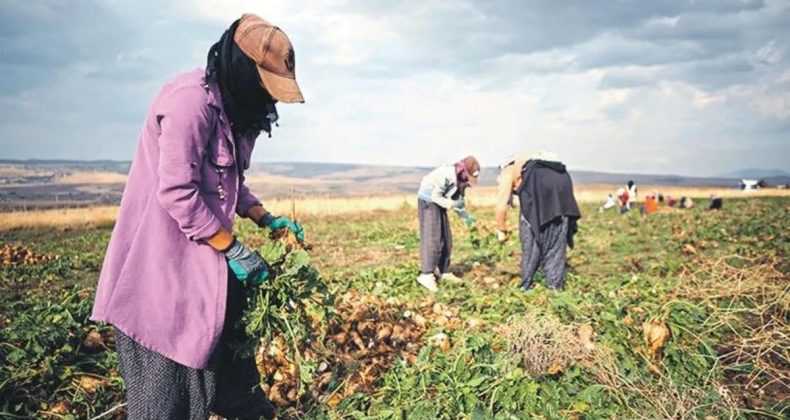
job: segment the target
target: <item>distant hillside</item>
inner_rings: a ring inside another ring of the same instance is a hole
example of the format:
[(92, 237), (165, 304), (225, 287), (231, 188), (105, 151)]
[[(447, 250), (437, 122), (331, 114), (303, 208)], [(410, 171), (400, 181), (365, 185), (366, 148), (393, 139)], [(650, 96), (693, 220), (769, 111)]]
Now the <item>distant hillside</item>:
[[(338, 180), (344, 178), (358, 182), (365, 182), (395, 178), (402, 180), (409, 178), (413, 185), (417, 185), (423, 175), (433, 169), (426, 167), (410, 167), (349, 164), (299, 163), (279, 163), (257, 163), (252, 166), (252, 172), (265, 173), (276, 175), (299, 178), (320, 179), (333, 179)], [(580, 184), (623, 184), (631, 180), (639, 184), (678, 186), (700, 186), (737, 187), (742, 177), (738, 176), (726, 177), (698, 177), (678, 175), (656, 174), (638, 174), (616, 173), (582, 170), (573, 170), (571, 167), (570, 171), (575, 183)], [(492, 186), (496, 184), (498, 169), (494, 168), (482, 168), (480, 180), (480, 184), (484, 186)], [(770, 186), (787, 183), (790, 179), (788, 175), (761, 177)], [(766, 173), (777, 173), (782, 171), (766, 171)]]
[(334, 173), (350, 171), (364, 167), (367, 165), (351, 164), (317, 163), (272, 163), (256, 162), (251, 165), (250, 172), (255, 173), (269, 173), (284, 176), (300, 178), (314, 178), (332, 174)]
[(51, 169), (55, 171), (73, 171), (77, 170), (100, 171), (114, 172), (126, 174), (131, 166), (129, 161), (96, 160), (88, 161), (60, 160), (12, 160), (0, 159), (0, 165), (7, 165), (20, 166), (38, 169)]
[(754, 179), (777, 178), (790, 178), (790, 173), (777, 169), (764, 169), (750, 168), (721, 175), (726, 178), (747, 179)]
[[(254, 172), (258, 172), (291, 177), (318, 179), (338, 179), (346, 176), (358, 182), (396, 177), (401, 179), (412, 178), (412, 183), (417, 184), (423, 175), (432, 169), (427, 167), (405, 167), (347, 164), (299, 163), (255, 163), (252, 168)], [(579, 170), (570, 169), (574, 182), (580, 184), (623, 184), (633, 179), (637, 184), (680, 186), (737, 186), (740, 178), (712, 177), (692, 177), (677, 175), (643, 174), (626, 174)], [(481, 171), (480, 184), (484, 186), (491, 186), (496, 184), (498, 169), (494, 168), (485, 168)]]
[[(251, 176), (263, 174), (294, 179), (358, 182), (362, 183), (377, 180), (384, 181), (394, 179), (417, 183), (421, 177), (432, 169), (427, 167), (389, 166), (357, 164), (296, 162), (255, 162), (248, 172)], [(694, 177), (679, 175), (614, 173), (584, 170), (574, 170), (570, 168), (574, 181), (580, 184), (620, 184), (632, 180), (641, 184), (718, 186), (737, 185), (741, 178), (756, 178), (780, 181), (784, 178), (790, 178), (790, 174), (779, 170), (770, 170), (748, 169), (720, 177)], [(130, 163), (126, 161), (14, 160), (0, 160), (0, 183), (8, 183), (8, 174), (12, 172), (15, 176), (24, 178), (25, 174), (30, 175), (40, 182), (53, 181), (59, 176), (85, 171), (90, 172), (110, 172), (127, 174)], [(483, 168), (481, 175), (481, 185), (495, 185), (498, 170), (494, 168)]]
[[(103, 203), (112, 204), (120, 201), (130, 162), (114, 161), (85, 161), (39, 160), (20, 161), (0, 160), (0, 210), (36, 207), (57, 207)], [(423, 167), (385, 166), (353, 164), (274, 162), (254, 163), (247, 174), (247, 185), (263, 199), (289, 197), (294, 190), (298, 195), (361, 196), (412, 193), (416, 191), (422, 178), (431, 168)], [(712, 178), (651, 174), (623, 174), (571, 169), (571, 174), (576, 184), (624, 185), (630, 179), (641, 185), (661, 185), (678, 187), (695, 186), (710, 186), (724, 188), (736, 188), (741, 177), (720, 177)], [(498, 172), (496, 168), (483, 168), (479, 184), (484, 187), (495, 185)], [(788, 183), (790, 179), (786, 176), (763, 178), (769, 186)]]

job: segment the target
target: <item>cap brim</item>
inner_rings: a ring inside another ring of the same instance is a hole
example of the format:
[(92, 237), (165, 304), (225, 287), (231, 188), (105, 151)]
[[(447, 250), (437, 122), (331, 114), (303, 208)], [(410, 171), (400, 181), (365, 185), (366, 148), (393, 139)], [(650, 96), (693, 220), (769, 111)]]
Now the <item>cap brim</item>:
[(305, 102), (296, 80), (292, 78), (283, 77), (267, 71), (259, 66), (258, 70), (263, 84), (266, 89), (273, 98), (280, 102), (287, 103), (303, 103)]

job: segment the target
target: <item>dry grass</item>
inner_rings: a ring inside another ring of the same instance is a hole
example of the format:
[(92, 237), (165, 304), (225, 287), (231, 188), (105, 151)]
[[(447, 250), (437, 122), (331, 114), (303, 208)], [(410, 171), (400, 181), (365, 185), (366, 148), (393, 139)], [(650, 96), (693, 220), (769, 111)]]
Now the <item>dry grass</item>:
[[(698, 418), (706, 390), (713, 386), (719, 394), (719, 400), (712, 405), (725, 418), (738, 418), (736, 394), (750, 393), (758, 401), (764, 394), (787, 395), (790, 390), (790, 377), (787, 372), (790, 361), (790, 330), (787, 323), (787, 317), (790, 310), (790, 278), (776, 268), (777, 261), (766, 261), (733, 255), (716, 259), (700, 259), (696, 270), (684, 273), (675, 298), (693, 300), (706, 309), (710, 316), (705, 326), (708, 330), (724, 329), (733, 335), (717, 348), (720, 352), (718, 363), (722, 366), (735, 366), (735, 377), (729, 378), (727, 386), (716, 381), (711, 374), (704, 383), (693, 386), (680, 386), (672, 381), (671, 377), (658, 369), (656, 381), (652, 382), (627, 377), (621, 372), (616, 355), (607, 347), (598, 344), (586, 367), (595, 375), (597, 380), (629, 409), (634, 418), (656, 418), (677, 419)], [(735, 302), (749, 302), (745, 308)], [(744, 371), (743, 366), (752, 366)]]
[[(681, 387), (674, 383), (669, 375), (660, 374), (655, 382), (628, 377), (621, 372), (620, 365), (614, 352), (606, 346), (597, 345), (593, 353), (586, 363), (586, 368), (592, 372), (599, 384), (605, 387), (631, 413), (629, 418), (650, 420), (658, 418), (670, 420), (700, 418), (699, 409), (704, 408), (715, 408), (724, 416), (720, 418), (734, 419), (739, 417), (737, 407), (727, 389), (709, 378), (706, 383), (695, 386), (685, 386)], [(719, 400), (711, 405), (699, 404), (705, 399), (706, 389), (711, 385), (715, 386), (719, 395)]]
[(59, 229), (82, 228), (91, 228), (108, 226), (114, 223), (118, 210), (118, 206), (102, 206), (96, 207), (69, 209), (62, 209), (0, 213), (0, 232), (17, 229), (49, 227)]
[[(0, 213), (0, 231), (14, 229), (37, 227), (67, 228), (72, 227), (106, 226), (114, 221), (117, 209), (114, 205), (76, 209), (65, 209)], [(298, 197), (294, 202), (299, 215), (340, 215), (366, 213), (378, 211), (391, 211), (407, 208), (416, 208), (417, 199), (414, 194), (391, 195), (358, 197)], [(712, 193), (717, 193), (726, 198), (745, 197), (790, 196), (790, 190), (768, 189), (747, 193), (741, 191), (702, 187), (662, 187), (640, 186), (641, 191), (646, 192), (656, 190), (678, 197), (683, 196), (706, 198)], [(576, 188), (576, 198), (581, 203), (602, 202), (607, 193), (615, 191), (615, 186), (607, 185), (584, 185)], [(469, 189), (468, 201), (469, 207), (493, 207), (496, 203), (496, 188), (490, 187)], [(265, 202), (266, 208), (276, 214), (291, 214), (292, 199), (276, 199)]]
[[(714, 259), (703, 259), (699, 261), (697, 270), (685, 274), (677, 295), (682, 298), (702, 298), (701, 304), (711, 315), (711, 319), (717, 319), (707, 328), (728, 330), (733, 336), (719, 348), (721, 364), (731, 366), (752, 366), (747, 372), (737, 372), (737, 381), (745, 392), (752, 392), (758, 397), (767, 393), (790, 395), (790, 324), (788, 320), (790, 313), (790, 277), (777, 268), (778, 260), (751, 259), (736, 255)], [(747, 302), (746, 307), (734, 307), (733, 302)]]
[(96, 184), (100, 185), (111, 184), (122, 184), (126, 182), (128, 176), (119, 173), (102, 171), (76, 171), (78, 172), (69, 173), (55, 178), (55, 182), (61, 184)]
[[(734, 189), (711, 187), (679, 187), (671, 186), (639, 185), (640, 195), (637, 200), (643, 199), (644, 195), (653, 191), (679, 198), (685, 196), (706, 200), (714, 193), (726, 198), (765, 197), (790, 196), (790, 190), (784, 189), (764, 189), (752, 192), (745, 192)], [(603, 203), (608, 193), (614, 194), (619, 186), (613, 185), (586, 184), (575, 187), (575, 198), (581, 203)], [(496, 188), (492, 187), (483, 187), (469, 189), (468, 199), (471, 205), (487, 207), (496, 205)]]
[(504, 335), (508, 343), (509, 351), (520, 363), (527, 372), (534, 376), (559, 373), (574, 364), (587, 360), (592, 355), (591, 348), (586, 348), (585, 344), (592, 345), (580, 338), (579, 328), (573, 325), (564, 324), (557, 318), (536, 313), (525, 315), (524, 319), (509, 322), (505, 327), (500, 328), (500, 332)]
[[(417, 198), (413, 195), (390, 195), (388, 196), (354, 197), (328, 197), (306, 198), (297, 198), (295, 203), (298, 214), (319, 215), (330, 215), (363, 213), (377, 211), (389, 211), (396, 210), (406, 207), (416, 207)], [(292, 203), (291, 199), (276, 199), (265, 202), (266, 208), (276, 214), (290, 214)]]
[[(583, 366), (594, 375), (598, 383), (606, 389), (629, 410), (630, 418), (641, 419), (684, 419), (697, 418), (709, 383), (698, 386), (677, 386), (669, 376), (659, 372), (655, 381), (628, 377), (622, 373), (616, 354), (608, 346), (593, 342), (591, 327), (585, 333), (585, 326), (576, 326), (563, 323), (554, 317), (534, 313), (526, 315), (523, 320), (513, 321), (498, 329), (508, 342), (509, 351), (526, 371), (535, 376), (557, 374), (576, 364)], [(726, 418), (736, 418), (735, 405), (726, 389), (708, 379), (710, 383), (716, 385), (720, 399), (715, 405), (721, 413), (727, 413)]]

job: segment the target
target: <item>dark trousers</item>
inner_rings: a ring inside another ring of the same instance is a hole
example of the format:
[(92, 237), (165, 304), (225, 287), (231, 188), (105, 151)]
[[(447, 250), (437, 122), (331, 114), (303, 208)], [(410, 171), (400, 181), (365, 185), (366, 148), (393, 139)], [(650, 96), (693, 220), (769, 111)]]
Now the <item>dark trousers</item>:
[(522, 251), (521, 270), (522, 280), (521, 285), (526, 291), (533, 287), (533, 279), (538, 267), (542, 265), (546, 280), (546, 287), (557, 290), (564, 288), (568, 239), (569, 220), (566, 216), (559, 218), (541, 228), (536, 238), (526, 219), (522, 216), (520, 220), (519, 233)]
[(447, 210), (433, 203), (429, 203), (421, 199), (418, 202), (418, 212), (420, 231), (420, 252), (421, 274), (431, 274), (438, 267), (441, 273), (447, 273), (451, 262), (452, 244), (452, 235)]
[(236, 325), (246, 307), (245, 286), (231, 276), (228, 282), (228, 295), (226, 314), (222, 337), (206, 369), (195, 369), (177, 363), (142, 346), (116, 328), (116, 349), (119, 355), (121, 374), (125, 382), (127, 418), (131, 420), (144, 419), (207, 419), (212, 412), (227, 418), (272, 418), (274, 414), (273, 406), (265, 399), (259, 386), (260, 380), (254, 358), (236, 358), (229, 344), (244, 336), (244, 331)]

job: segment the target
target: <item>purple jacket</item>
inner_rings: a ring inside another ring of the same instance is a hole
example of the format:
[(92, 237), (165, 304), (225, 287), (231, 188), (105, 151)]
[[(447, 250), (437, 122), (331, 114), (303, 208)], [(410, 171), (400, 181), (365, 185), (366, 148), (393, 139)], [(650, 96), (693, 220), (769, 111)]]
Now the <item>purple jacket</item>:
[(153, 103), (145, 120), (122, 199), (118, 218), (110, 240), (99, 280), (92, 319), (111, 323), (141, 345), (183, 365), (204, 369), (221, 335), (225, 313), (227, 286), (227, 268), (224, 256), (202, 241), (216, 233), (220, 227), (232, 229), (235, 212), (242, 215), (259, 202), (244, 184), (244, 178), (239, 167), (247, 170), (256, 137), (233, 139), (217, 86), (205, 84), (204, 70), (198, 69), (177, 76), (165, 85)]

